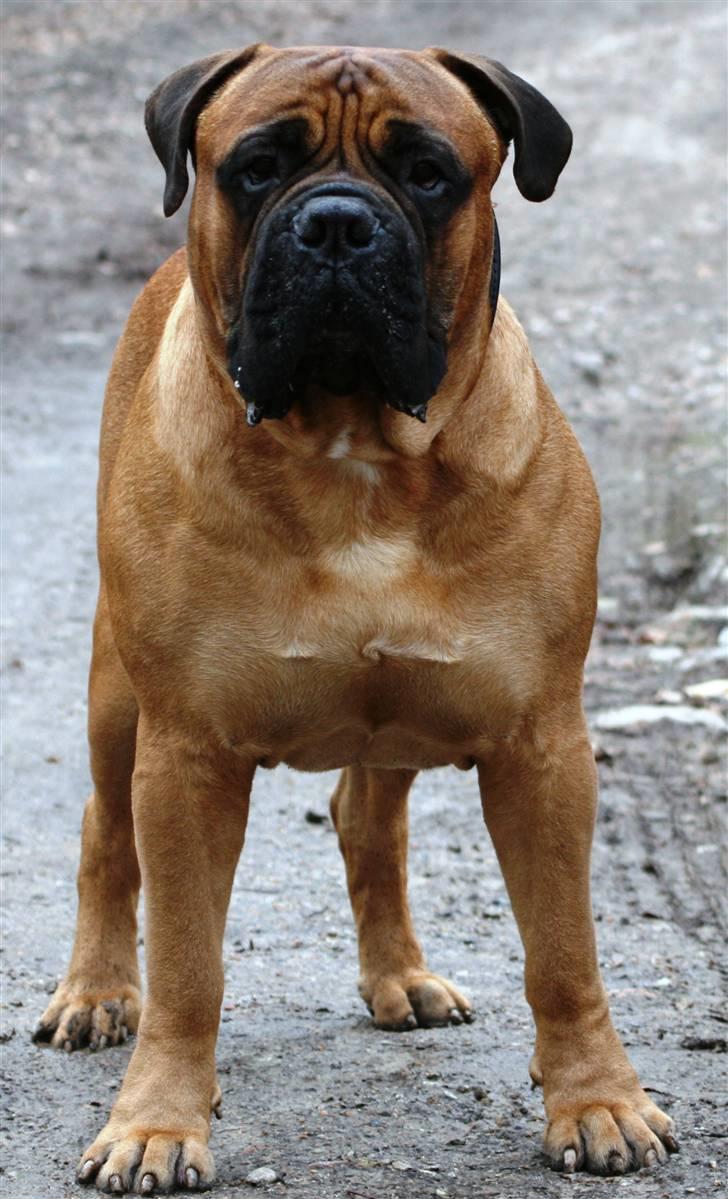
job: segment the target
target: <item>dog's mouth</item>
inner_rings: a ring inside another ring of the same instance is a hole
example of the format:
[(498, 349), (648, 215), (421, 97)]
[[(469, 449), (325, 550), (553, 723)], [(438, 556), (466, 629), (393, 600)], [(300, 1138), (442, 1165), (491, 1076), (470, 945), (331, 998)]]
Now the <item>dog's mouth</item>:
[(359, 189), (335, 190), (320, 187), (307, 191), (269, 218), (259, 237), (244, 291), (241, 314), (228, 339), (229, 372), (245, 403), (248, 424), (285, 417), (296, 402), (308, 400), (314, 388), (336, 396), (360, 395), (374, 399), (424, 422), (428, 403), (439, 387), (446, 370), (446, 334), (429, 318), (421, 247), (407, 222)]
[(321, 339), (321, 343), (304, 354), (296, 373), (294, 390), (302, 392), (313, 384), (334, 395), (349, 395), (361, 391), (369, 393), (378, 391), (381, 385), (373, 365), (359, 339), (352, 333), (334, 333)]
[(261, 343), (235, 330), (230, 340), (229, 370), (236, 387), (245, 401), (248, 425), (254, 426), (264, 419), (283, 419), (297, 402), (305, 400), (314, 388), (335, 396), (361, 395), (377, 400), (422, 422), (426, 422), (428, 401), (435, 393), (446, 371), (445, 337), (414, 329), (407, 340), (395, 338), (387, 345), (382, 337), (363, 335), (352, 330), (320, 329), (306, 337), (299, 337), (295, 328), (290, 330), (289, 339), (275, 349), (267, 337)]

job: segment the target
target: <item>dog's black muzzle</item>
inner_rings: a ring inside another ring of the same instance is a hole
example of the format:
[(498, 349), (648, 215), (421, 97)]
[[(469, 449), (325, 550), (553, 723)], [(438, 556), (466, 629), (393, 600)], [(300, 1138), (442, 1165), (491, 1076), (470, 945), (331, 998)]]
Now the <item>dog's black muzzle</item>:
[(282, 418), (313, 382), (333, 394), (374, 393), (396, 409), (425, 420), (428, 401), (437, 390), (446, 370), (445, 337), (428, 312), (424, 267), (424, 250), (417, 233), (400, 209), (363, 184), (333, 181), (304, 189), (266, 216), (258, 234), (243, 294), (241, 318), (232, 329), (228, 344), (230, 374), (247, 402), (248, 423), (256, 424), (263, 418)]

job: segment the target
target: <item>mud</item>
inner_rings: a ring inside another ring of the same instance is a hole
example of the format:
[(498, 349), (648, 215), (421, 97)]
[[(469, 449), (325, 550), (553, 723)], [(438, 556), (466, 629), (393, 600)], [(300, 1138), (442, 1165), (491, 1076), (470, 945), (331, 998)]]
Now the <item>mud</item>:
[(552, 201), (536, 207), (520, 199), (507, 168), (496, 194), (503, 247), (503, 288), (524, 321), (540, 365), (582, 440), (598, 479), (604, 508), (600, 617), (587, 671), (586, 702), (596, 730), (600, 714), (636, 704), (659, 704), (666, 719), (594, 732), (601, 779), (601, 806), (594, 853), (594, 899), (602, 964), (615, 1018), (645, 1084), (676, 1120), (684, 1150), (661, 1171), (610, 1180), (549, 1175), (539, 1158), (542, 1102), (527, 1080), (533, 1026), (521, 992), (522, 952), (471, 777), (439, 770), (419, 777), (412, 800), (411, 896), (419, 930), (432, 965), (470, 993), (479, 1014), (475, 1025), (397, 1035), (374, 1031), (356, 993), (356, 952), (341, 863), (325, 806), (334, 779), (279, 770), (257, 778), (250, 827), (233, 897), (225, 949), (227, 983), (218, 1051), (225, 1119), (212, 1130), (221, 1198), (254, 1194), (245, 1179), (254, 1168), (269, 1166), (282, 1178), (260, 1192), (316, 1199), (447, 1199), (626, 1194), (636, 1199), (707, 1199), (725, 1186), (726, 1010), (724, 993), (726, 741), (719, 728), (682, 723), (684, 708), (725, 716), (725, 703), (685, 689), (726, 674), (725, 438), (725, 6), (705, 0), (682, 4), (618, 0), (462, 3), (205, 2), (201, 0), (5, 0), (3, 15), (4, 208), (3, 681), (4, 776), (2, 1066), (2, 1191), (13, 1199), (77, 1196), (72, 1173), (79, 1153), (101, 1127), (127, 1064), (131, 1048), (65, 1056), (30, 1044), (29, 1033), (69, 955), (82, 800), (89, 787), (84, 741), (85, 681), (96, 580), (93, 517), (97, 428), (105, 372), (129, 303), (145, 277), (184, 237), (184, 219), (162, 220), (162, 174), (144, 137), (140, 112), (147, 93), (167, 72), (199, 55), (254, 40), (434, 44), (486, 52), (533, 81), (560, 107), (575, 129), (575, 152)]

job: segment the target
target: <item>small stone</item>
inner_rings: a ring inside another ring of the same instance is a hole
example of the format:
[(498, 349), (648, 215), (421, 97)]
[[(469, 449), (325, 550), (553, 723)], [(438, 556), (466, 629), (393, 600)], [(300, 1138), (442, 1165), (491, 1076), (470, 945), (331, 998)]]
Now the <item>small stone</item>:
[(279, 1175), (272, 1167), (264, 1166), (255, 1169), (248, 1174), (245, 1181), (252, 1186), (260, 1186), (277, 1182), (281, 1180)]
[(649, 648), (647, 655), (650, 661), (657, 663), (669, 663), (677, 660), (681, 657), (683, 652), (680, 647), (673, 645), (654, 645)]
[(685, 687), (685, 692), (691, 699), (704, 700), (718, 700), (716, 699), (728, 700), (728, 678), (716, 678)]
[(583, 378), (596, 386), (601, 380), (604, 365), (604, 356), (598, 351), (575, 351), (571, 357), (572, 364), (578, 368)]
[[(663, 629), (657, 626), (645, 626), (639, 632), (638, 639), (642, 644), (660, 645), (666, 641), (668, 636), (667, 632)], [(680, 651), (678, 650), (678, 657)]]
[(666, 720), (686, 725), (701, 725), (723, 732), (726, 727), (725, 721), (716, 713), (706, 710), (679, 705), (671, 706), (649, 705), (632, 705), (623, 708), (606, 710), (597, 714), (593, 721), (593, 726), (600, 730), (629, 731), (637, 729), (640, 725), (651, 724)]
[(605, 621), (613, 621), (617, 618), (619, 605), (618, 600), (614, 597), (600, 595), (598, 598), (597, 613), (598, 618)]

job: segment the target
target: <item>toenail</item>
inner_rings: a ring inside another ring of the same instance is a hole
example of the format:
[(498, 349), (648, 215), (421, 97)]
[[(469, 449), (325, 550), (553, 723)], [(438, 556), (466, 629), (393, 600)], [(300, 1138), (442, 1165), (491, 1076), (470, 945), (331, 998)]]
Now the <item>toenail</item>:
[(454, 1025), (459, 1025), (463, 1023), (463, 1018), (457, 1007), (450, 1010), (449, 1016), (450, 1018), (450, 1023)]
[(577, 1157), (576, 1151), (572, 1148), (565, 1150), (563, 1161), (563, 1173), (573, 1173), (575, 1169)]
[(620, 1174), (625, 1172), (626, 1166), (624, 1159), (620, 1153), (616, 1151), (609, 1154), (608, 1163), (608, 1169), (611, 1174)]
[(152, 1174), (148, 1173), (143, 1176), (140, 1188), (141, 1194), (151, 1194), (156, 1184), (156, 1177)]
[(109, 1179), (109, 1186), (112, 1193), (123, 1193), (124, 1190), (121, 1176), (114, 1174)]
[(106, 1035), (102, 1035), (99, 1039), (98, 1044), (98, 1048), (103, 1049), (107, 1047), (108, 1043), (108, 1038)]
[(82, 1165), (78, 1175), (79, 1180), (85, 1182), (92, 1176), (95, 1170), (96, 1164), (93, 1159), (89, 1159)]
[(70, 1039), (64, 1042), (64, 1050), (69, 1053), (73, 1051), (73, 1045)]
[(658, 1159), (657, 1155), (654, 1149), (650, 1149), (645, 1153), (644, 1164), (647, 1167), (651, 1167), (657, 1164)]
[(664, 1143), (670, 1153), (680, 1153), (680, 1148), (679, 1143), (673, 1135), (668, 1133), (663, 1138)]
[(191, 1190), (197, 1188), (199, 1184), (199, 1175), (197, 1170), (192, 1167), (188, 1167), (185, 1172), (185, 1179), (187, 1187)]
[(469, 1008), (464, 1010), (462, 1014), (463, 1018), (466, 1023), (470, 1023), (474, 1021), (475, 1017), (475, 1012)]

